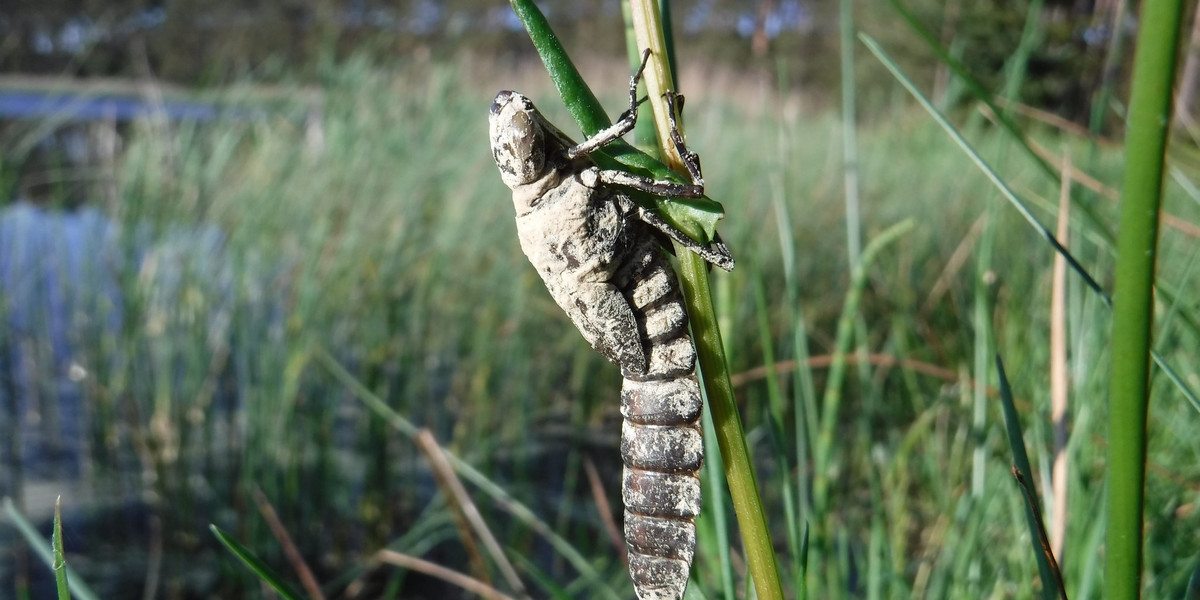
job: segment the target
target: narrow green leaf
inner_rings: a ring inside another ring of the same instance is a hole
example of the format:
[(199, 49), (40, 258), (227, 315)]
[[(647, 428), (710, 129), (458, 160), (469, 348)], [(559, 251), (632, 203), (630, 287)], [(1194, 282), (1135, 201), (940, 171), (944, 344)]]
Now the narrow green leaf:
[[(938, 36), (931, 32), (905, 4), (899, 0), (887, 0), (893, 9), (903, 18), (910, 28), (960, 80), (975, 99), (987, 106), (1003, 129), (1021, 146), (1027, 156), (1031, 158), (1047, 176), (1057, 182), (1061, 178), (1055, 167), (1033, 149), (1025, 135), (1011, 118), (1006, 111), (1000, 110), (992, 99), (992, 94), (972, 75), (964, 64), (953, 56), (949, 50), (940, 42)], [(1073, 206), (1082, 212), (1092, 229), (1105, 240), (1111, 243), (1115, 237), (1089, 203), (1073, 203)]]
[[(893, 225), (872, 239), (864, 250), (851, 275), (851, 283), (844, 300), (838, 323), (834, 350), (828, 373), (825, 392), (822, 400), (818, 434), (814, 455), (814, 472), (813, 497), (816, 513), (822, 518), (827, 515), (830, 465), (835, 444), (834, 436), (836, 429), (847, 356), (850, 350), (854, 332), (854, 319), (858, 311), (869, 268), (882, 250), (916, 227), (916, 222), (910, 218)], [(831, 532), (817, 532), (827, 535)]]
[[(569, 542), (536, 516), (534, 512), (480, 472), (448, 450), (443, 453), (451, 466), (460, 476), (474, 484), (501, 507), (542, 537), (576, 569), (589, 584), (592, 597), (601, 597), (615, 600), (619, 597), (587, 559)], [(412, 439), (417, 431), (413, 424), (395, 411), (351, 374), (324, 349), (316, 349), (315, 356), (341, 382), (374, 413), (385, 421), (387, 425)]]
[(1184, 599), (1185, 600), (1200, 600), (1200, 566), (1196, 566), (1198, 567), (1192, 572)]
[(799, 563), (801, 571), (797, 577), (800, 583), (800, 587), (796, 592), (798, 600), (807, 600), (807, 577), (808, 567), (810, 532), (810, 523), (806, 520), (803, 527), (801, 541)]
[(1157, 351), (1152, 351), (1151, 356), (1155, 363), (1184, 396), (1195, 410), (1200, 414), (1200, 399), (1187, 384), (1184, 380), (1165, 360)]
[(250, 570), (277, 592), (286, 600), (299, 600), (303, 597), (286, 583), (282, 578), (263, 562), (251, 551), (243, 546), (213, 523), (209, 525), (210, 530), (224, 546)]
[(1008, 441), (1014, 457), (1013, 466), (1019, 485), (1023, 488), (1027, 521), (1037, 560), (1042, 586), (1042, 597), (1047, 600), (1063, 599), (1067, 598), (1059, 569), (1051, 551), (1049, 542), (1041, 516), (1041, 510), (1033, 485), (1033, 473), (1024, 443), (1018, 415), (1001, 357), (995, 357), (999, 383), (999, 393), (1003, 410)]
[[(1062, 256), (1070, 268), (1082, 278), (1086, 286), (1099, 296), (1106, 306), (1113, 307), (1112, 298), (1051, 232), (1036, 219), (1028, 208), (991, 167), (974, 149), (954, 126), (932, 104), (890, 58), (878, 43), (867, 34), (860, 33), (860, 39), (876, 57), (935, 120), (952, 139), (960, 147), (1001, 193), (1054, 250)], [(1196, 393), (1188, 387), (1182, 378), (1172, 375), (1171, 379), (1185, 397), (1194, 404), (1200, 404)], [(1168, 373), (1173, 373), (1159, 353), (1151, 349), (1149, 356)], [(1142, 153), (1128, 152), (1128, 156), (1146, 156)], [(1157, 220), (1157, 210), (1154, 214)]]
[[(10, 498), (5, 497), (3, 501), (4, 510), (18, 531), (37, 557), (49, 568), (54, 569), (56, 564), (54, 554), (52, 550), (53, 543), (40, 535), (36, 529), (17, 509)], [(78, 575), (68, 566), (64, 565), (64, 570), (67, 575), (67, 581), (71, 592), (77, 600), (98, 600), (99, 596), (88, 587)]]
[(56, 499), (53, 524), (52, 542), (54, 563), (53, 567), (56, 583), (58, 600), (69, 600), (71, 596), (69, 589), (65, 555), (62, 537), (61, 512), (61, 496)]
[(512, 0), (511, 4), (515, 13), (524, 25), (547, 70), (548, 74), (558, 90), (568, 110), (585, 134), (590, 136), (612, 125), (599, 101), (586, 83), (554, 33), (544, 15), (532, 0)]

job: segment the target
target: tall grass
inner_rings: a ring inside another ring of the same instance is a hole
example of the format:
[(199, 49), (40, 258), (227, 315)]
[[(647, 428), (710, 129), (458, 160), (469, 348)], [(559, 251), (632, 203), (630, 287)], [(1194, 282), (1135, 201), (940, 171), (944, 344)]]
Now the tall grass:
[[(373, 565), (363, 559), (382, 546), (471, 572), (450, 512), (417, 448), (360, 405), (353, 390), (315, 358), (325, 351), (370, 391), (525, 504), (577, 549), (616, 590), (630, 589), (587, 482), (571, 470), (586, 458), (596, 462), (609, 507), (618, 507), (618, 373), (583, 344), (525, 264), (515, 241), (508, 196), (488, 155), (484, 114), (494, 91), (467, 83), (454, 65), (412, 64), (386, 70), (356, 59), (327, 72), (322, 87), (323, 148), (307, 147), (301, 111), (258, 122), (136, 128), (112, 177), (118, 193), (108, 213), (121, 227), (111, 272), (125, 299), (116, 307), (90, 286), (78, 292), (92, 302), (73, 316), (77, 363), (85, 370), (91, 491), (112, 498), (142, 498), (139, 517), (161, 519), (162, 587), (230, 597), (254, 597), (258, 585), (231, 562), (205, 530), (214, 521), (280, 572), (288, 564), (248, 498), (251, 484), (260, 486), (332, 598), (361, 576), (370, 590), (394, 597), (453, 596), (437, 583)], [(713, 96), (688, 102), (689, 144), (702, 154), (709, 193), (739, 217), (722, 223), (722, 234), (739, 259), (738, 270), (713, 275), (739, 406), (765, 499), (785, 581), (808, 585), (809, 597), (1031, 597), (1039, 583), (1002, 427), (973, 428), (973, 385), (992, 381), (972, 360), (979, 327), (989, 327), (1008, 369), (1038, 481), (1048, 480), (1051, 440), (1048, 372), (1051, 252), (1014, 212), (988, 209), (994, 190), (932, 123), (903, 108), (858, 135), (862, 230), (865, 242), (906, 218), (918, 223), (862, 273), (858, 312), (865, 324), (868, 378), (845, 377), (838, 419), (830, 426), (821, 551), (801, 560), (811, 462), (820, 432), (817, 409), (850, 281), (845, 265), (838, 118), (790, 111), (776, 97), (732, 103)], [(1106, 440), (1109, 316), (1075, 281), (1067, 295), (1072, 384), (1071, 485), (1064, 576), (1072, 598), (1098, 597)], [(1200, 448), (1193, 433), (1200, 416), (1166, 384), (1151, 389), (1145, 594), (1151, 597), (1180, 597), (1195, 562)], [(476, 503), (535, 595), (588, 596), (579, 574), (526, 525), (508, 518), (501, 504), (477, 495)], [(1004, 132), (969, 125), (963, 133), (1044, 220), (1054, 213), (1059, 190)], [(72, 556), (70, 520), (66, 521), (67, 559), (102, 596), (132, 582), (106, 579), (110, 558), (148, 569), (147, 537), (132, 532), (108, 534), (109, 551)], [(1171, 314), (1196, 320), (1196, 239), (1167, 228), (1160, 245), (1159, 278), (1177, 289)], [(1185, 377), (1200, 371), (1197, 334), (1181, 317), (1161, 320), (1157, 348)], [(1072, 253), (1095, 274), (1112, 272), (1112, 246), (1086, 229), (1073, 236)], [(1200, 222), (1200, 207), (1181, 185), (1168, 185), (1164, 209), (1191, 223)], [(1026, 131), (1045, 147), (1082, 154), (1088, 142), (1030, 124)], [(696, 586), (712, 598), (731, 588), (720, 570), (696, 569)], [(522, 90), (567, 128), (550, 83)], [(1102, 150), (1093, 177), (1115, 186), (1120, 153)], [(995, 249), (985, 268), (970, 258), (986, 226)], [(594, 82), (609, 106), (621, 106), (624, 81)], [(716, 544), (702, 542), (697, 564), (719, 564)], [(986, 464), (977, 494), (970, 490), (976, 455)], [(700, 528), (710, 528), (709, 507), (728, 500), (709, 492)], [(1115, 223), (1116, 205), (1097, 203), (1100, 218)], [(205, 227), (214, 243), (182, 242)], [(993, 308), (984, 323), (974, 317), (977, 301)], [(999, 404), (989, 399), (987, 423), (999, 423)], [(38, 332), (5, 332), (34, 345)]]

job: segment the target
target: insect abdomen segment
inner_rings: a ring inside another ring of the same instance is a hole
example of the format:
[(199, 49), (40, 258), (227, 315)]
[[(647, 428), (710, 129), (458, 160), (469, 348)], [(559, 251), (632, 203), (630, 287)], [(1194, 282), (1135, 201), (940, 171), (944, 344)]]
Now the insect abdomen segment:
[(625, 510), (625, 534), (632, 578), (641, 600), (682, 597), (695, 547), (695, 518), (700, 511), (701, 489), (697, 473), (702, 464), (703, 444), (699, 421), (702, 405), (699, 386), (694, 374), (695, 355), (687, 327), (687, 319), (674, 274), (658, 246), (651, 237), (638, 244), (617, 273), (614, 281), (631, 304), (649, 366), (641, 374), (624, 368), (621, 412), (624, 419), (621, 448), (624, 469), (622, 493)]

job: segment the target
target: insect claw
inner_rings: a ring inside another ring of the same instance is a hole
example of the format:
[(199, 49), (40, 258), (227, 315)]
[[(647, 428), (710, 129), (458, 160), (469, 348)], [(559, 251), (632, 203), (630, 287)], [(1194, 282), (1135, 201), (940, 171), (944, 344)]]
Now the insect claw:
[(636, 89), (647, 65), (651, 53), (650, 49), (646, 49), (643, 53), (640, 65), (631, 78), (630, 83), (630, 92), (631, 100), (636, 101)]
[(681, 116), (684, 109), (685, 101), (685, 96), (681, 94), (675, 94), (678, 104), (677, 111)]
[(648, 63), (648, 60), (652, 52), (650, 48), (645, 48), (642, 54), (640, 66), (633, 76), (633, 80), (636, 82), (642, 74)]

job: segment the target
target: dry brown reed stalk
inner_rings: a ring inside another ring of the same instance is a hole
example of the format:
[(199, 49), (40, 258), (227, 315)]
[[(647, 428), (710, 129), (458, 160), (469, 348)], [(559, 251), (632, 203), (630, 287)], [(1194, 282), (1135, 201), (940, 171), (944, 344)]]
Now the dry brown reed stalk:
[(379, 562), (390, 564), (422, 573), (443, 580), (489, 600), (517, 600), (500, 592), (490, 585), (463, 574), (422, 559), (409, 555), (390, 550), (382, 549), (375, 554), (374, 559)]
[[(495, 537), (484, 521), (481, 514), (457, 475), (446, 459), (442, 449), (433, 435), (428, 429), (423, 428), (417, 432), (415, 442), (426, 458), (438, 484), (449, 503), (454, 509), (456, 524), (461, 516), (480, 539), (510, 587), (522, 597), (528, 597), (528, 593), (513, 566), (507, 558)], [(460, 535), (472, 558), (482, 576), (486, 577), (487, 571), (479, 555), (469, 531), (464, 527), (460, 527)]]
[[(1068, 393), (1069, 386), (1067, 366), (1066, 325), (1067, 320), (1065, 302), (1067, 265), (1063, 255), (1055, 253), (1052, 276), (1050, 330), (1050, 348), (1051, 416), (1053, 427), (1054, 448), (1052, 472), (1052, 506), (1049, 536), (1051, 551), (1056, 558), (1063, 556), (1067, 520), (1068, 466), (1067, 444), (1068, 440), (1067, 419)], [(1068, 154), (1064, 151), (1056, 237), (1065, 247), (1068, 243), (1071, 181), (1073, 172)]]
[(584, 457), (583, 463), (600, 519), (611, 542), (617, 552), (622, 563), (628, 565), (628, 553), (624, 541), (623, 535), (612, 518), (612, 512), (605, 493), (605, 489), (600, 479), (597, 468), (590, 457)]
[(263, 517), (301, 581), (302, 585), (309, 596), (315, 600), (325, 600), (321, 588), (311, 570), (307, 565), (287, 530), (278, 517), (274, 509), (259, 486), (255, 485), (251, 491), (253, 499), (260, 513)]

